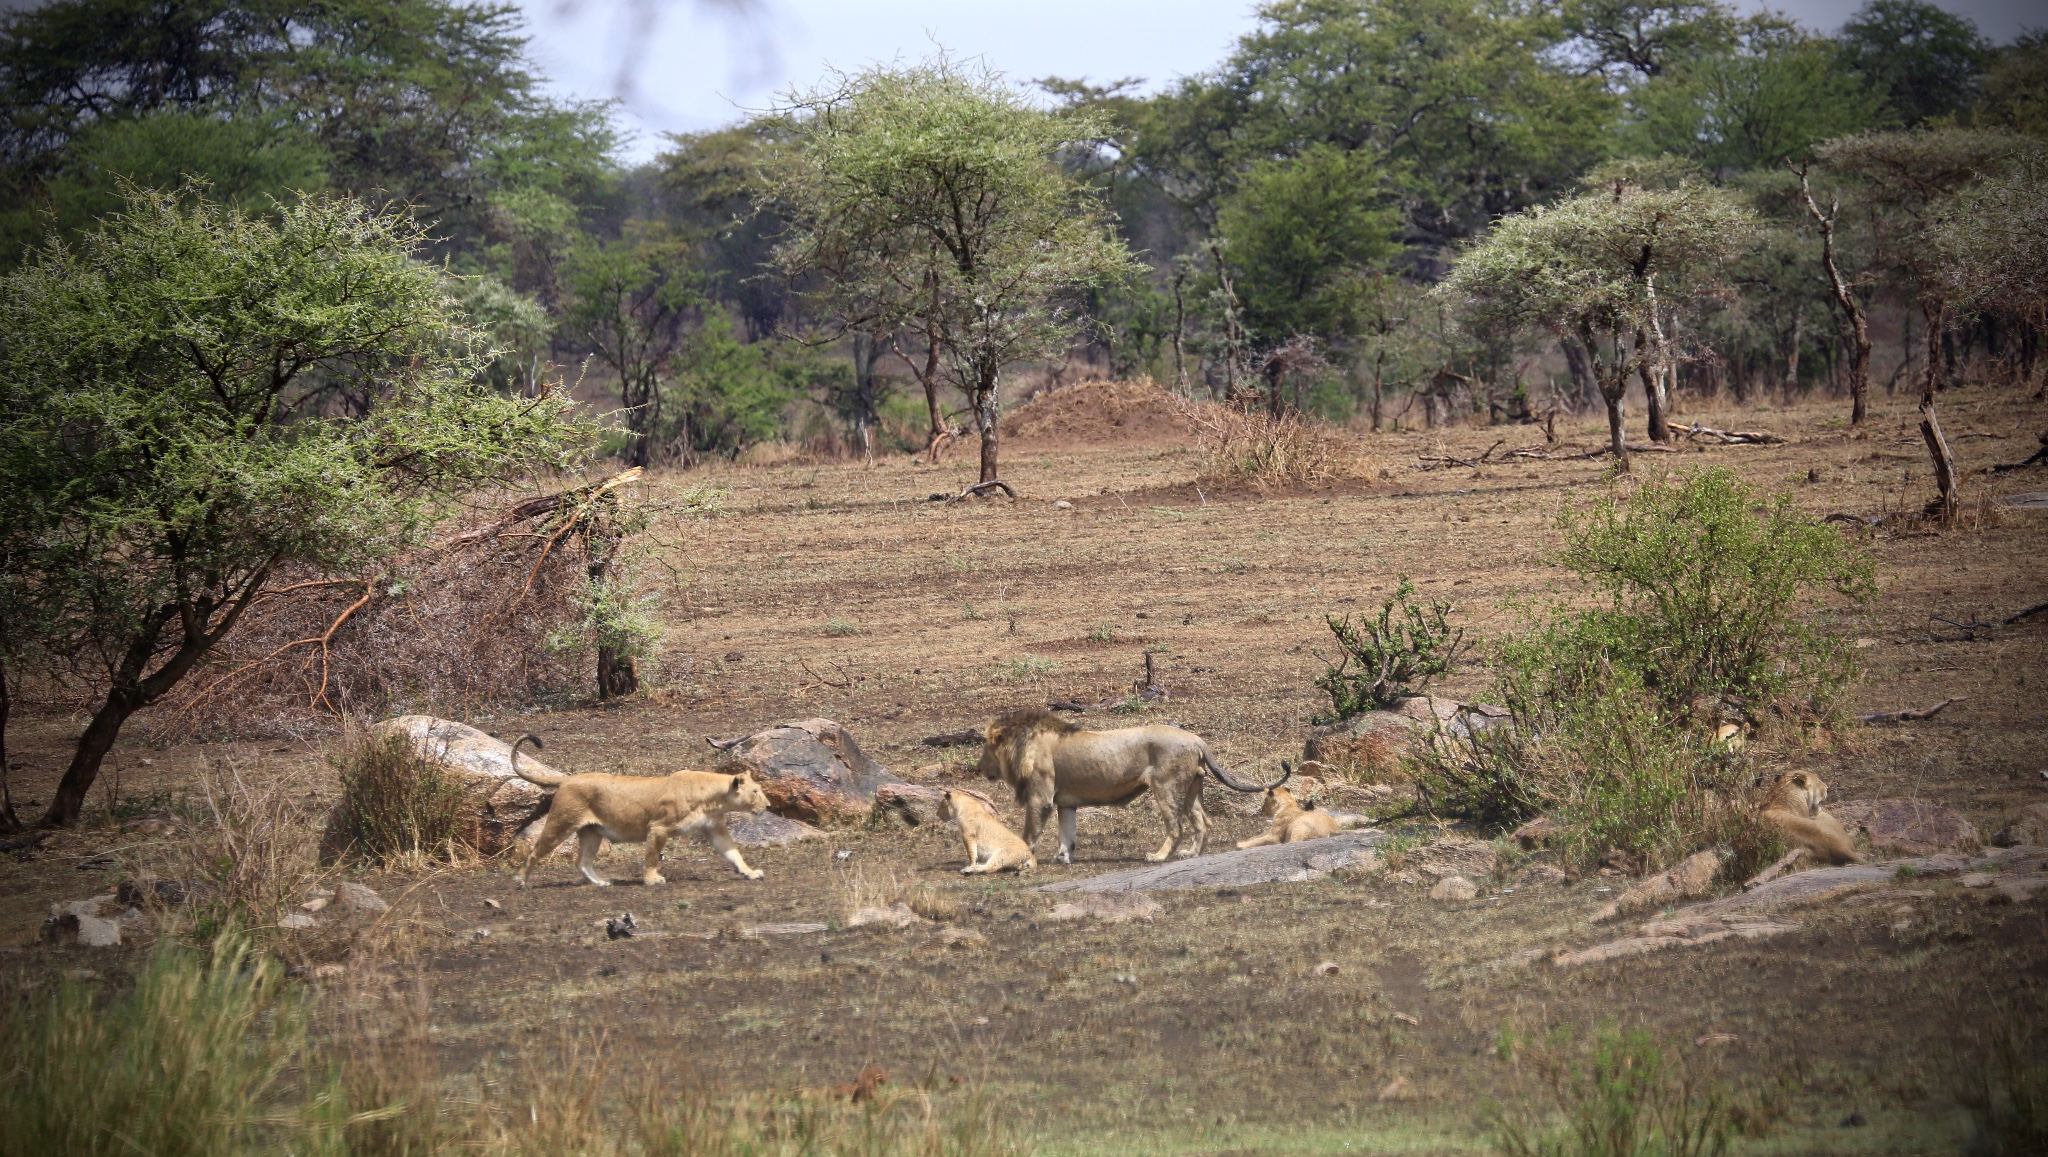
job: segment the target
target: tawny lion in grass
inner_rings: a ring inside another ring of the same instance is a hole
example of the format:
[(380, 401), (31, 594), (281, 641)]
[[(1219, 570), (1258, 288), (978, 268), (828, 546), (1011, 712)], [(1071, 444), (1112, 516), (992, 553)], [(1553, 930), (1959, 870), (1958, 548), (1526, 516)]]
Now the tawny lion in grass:
[(1778, 829), (1791, 849), (1786, 860), (1801, 851), (1818, 863), (1831, 865), (1862, 862), (1849, 834), (1836, 819), (1821, 807), (1829, 792), (1825, 783), (1808, 771), (1796, 770), (1785, 773), (1778, 778), (1760, 810), (1760, 818)]
[(1159, 863), (1176, 854), (1195, 857), (1203, 852), (1209, 823), (1201, 802), (1204, 769), (1232, 791), (1262, 793), (1285, 783), (1292, 769), (1269, 785), (1239, 780), (1218, 763), (1200, 737), (1176, 727), (1157, 725), (1098, 731), (1084, 730), (1043, 709), (1023, 709), (1002, 714), (987, 725), (979, 768), (983, 776), (1010, 784), (1024, 808), (1023, 844), (1033, 849), (1046, 817), (1059, 810), (1059, 863), (1071, 863), (1076, 839), (1076, 812), (1081, 806), (1124, 806), (1150, 790), (1165, 830), (1165, 842), (1146, 860)]
[(970, 862), (961, 870), (963, 874), (986, 874), (1014, 868), (1021, 874), (1036, 867), (1036, 859), (1031, 849), (996, 817), (988, 803), (974, 794), (950, 790), (945, 792), (937, 810), (939, 821), (957, 821)]
[(663, 845), (676, 836), (705, 830), (718, 853), (744, 877), (758, 881), (765, 873), (748, 866), (726, 827), (726, 815), (731, 812), (758, 813), (767, 807), (766, 795), (750, 775), (729, 775), (685, 770), (657, 778), (597, 773), (570, 775), (529, 771), (519, 765), (519, 745), (531, 741), (538, 750), (545, 747), (538, 737), (526, 734), (512, 745), (511, 769), (526, 781), (556, 790), (544, 825), (515, 878), (521, 889), (535, 860), (558, 846), (572, 830), (578, 835), (580, 872), (595, 886), (609, 886), (611, 882), (596, 872), (595, 857), (601, 839), (645, 845), (643, 881), (649, 887), (667, 882), (658, 870)]
[[(1267, 791), (1259, 813), (1272, 818), (1267, 831), (1257, 836), (1238, 842), (1236, 846), (1240, 849), (1321, 838), (1335, 834), (1340, 826), (1332, 813), (1318, 809), (1313, 802), (1306, 805), (1298, 803), (1285, 787), (1275, 786)], [(1283, 760), (1283, 768), (1291, 772), (1291, 766)]]

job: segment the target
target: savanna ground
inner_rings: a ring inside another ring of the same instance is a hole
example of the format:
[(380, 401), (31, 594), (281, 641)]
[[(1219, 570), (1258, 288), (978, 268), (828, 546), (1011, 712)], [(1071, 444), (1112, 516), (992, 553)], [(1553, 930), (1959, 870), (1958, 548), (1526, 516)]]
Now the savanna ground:
[[(1588, 921), (1614, 879), (1509, 891), (1506, 870), (1461, 904), (1379, 877), (1166, 893), (1150, 923), (1051, 922), (1037, 884), (1131, 866), (1157, 842), (1157, 818), (1146, 806), (1084, 814), (1078, 863), (1023, 879), (963, 879), (951, 829), (857, 830), (747, 855), (768, 877), (750, 884), (695, 844), (672, 852), (666, 888), (590, 889), (559, 859), (519, 893), (500, 862), (361, 876), (398, 904), (401, 952), (349, 968), (425, 982), (433, 1043), (452, 1082), (527, 1065), (586, 1028), (617, 1058), (650, 1054), (730, 1088), (836, 1085), (873, 1061), (901, 1086), (973, 1086), (1038, 1153), (1291, 1153), (1486, 1150), (1490, 1109), (1531, 1092), (1534, 1076), (1500, 1041), (1612, 1024), (1650, 1029), (1688, 1067), (1717, 1073), (1775, 1128), (1741, 1145), (1767, 1152), (1950, 1152), (1968, 1137), (1953, 1085), (1990, 1024), (2041, 1013), (2048, 935), (2043, 899), (1992, 907), (1950, 878), (1800, 913), (1801, 931), (1568, 970), (1502, 962), (1528, 947), (1579, 947), (1617, 934)], [(1171, 700), (1086, 722), (1176, 721), (1205, 735), (1231, 767), (1264, 777), (1298, 754), (1316, 712), (1325, 613), (1376, 607), (1404, 573), (1481, 639), (1513, 628), (1516, 596), (1543, 595), (1566, 576), (1545, 564), (1561, 505), (1608, 484), (1605, 461), (1523, 461), (1421, 472), (1418, 456), (1544, 444), (1540, 426), (1475, 427), (1365, 437), (1362, 480), (1275, 495), (1196, 487), (1197, 456), (1176, 438), (1104, 425), (1095, 445), (1010, 444), (1004, 473), (1023, 499), (932, 503), (974, 480), (968, 452), (941, 464), (735, 466), (653, 478), (648, 491), (709, 481), (731, 489), (722, 517), (671, 527), (669, 634), (652, 690), (623, 703), (471, 720), (498, 735), (539, 732), (554, 767), (651, 773), (710, 763), (704, 741), (810, 715), (838, 719), (892, 772), (925, 783), (971, 774), (972, 751), (919, 745), (1009, 707), (1123, 695), (1153, 648)], [(1963, 527), (1879, 531), (1880, 596), (1833, 612), (1836, 628), (1866, 641), (1855, 711), (1968, 698), (1929, 722), (1848, 728), (1771, 753), (1772, 764), (1816, 770), (1838, 799), (1915, 796), (1954, 807), (1988, 834), (2011, 808), (2048, 799), (2048, 615), (1972, 638), (1929, 618), (1990, 619), (2048, 599), (2048, 513), (1981, 507), (1979, 497), (2048, 488), (2040, 467), (1994, 477), (1981, 468), (2026, 457), (2048, 406), (2017, 393), (1974, 388), (1944, 396), (1943, 417), (1967, 473)], [(142, 951), (33, 946), (47, 904), (103, 891), (171, 835), (124, 833), (114, 814), (192, 787), (207, 765), (332, 796), (325, 741), (146, 746), (138, 719), (109, 767), (94, 823), (0, 864), (1, 967), (33, 978), (88, 967), (113, 984)], [(1719, 462), (1821, 514), (1916, 507), (1933, 492), (1911, 405), (1902, 395), (1851, 432), (1838, 403), (1684, 412), (1682, 419), (1783, 433), (1785, 446), (1715, 446), (1636, 456), (1638, 477)], [(17, 799), (47, 800), (80, 719), (21, 720), (10, 737)], [(902, 931), (839, 927), (857, 900), (915, 889), (943, 922)], [(1211, 789), (1212, 851), (1258, 830), (1242, 801)], [(609, 942), (594, 924), (624, 909), (659, 937)], [(792, 920), (830, 923), (824, 933), (750, 938), (743, 929)], [(1595, 447), (1605, 432), (1593, 415), (1558, 427), (1560, 441)], [(635, 848), (607, 860), (616, 879), (634, 880)], [(1447, 693), (1483, 688), (1484, 669), (1467, 668)], [(1395, 820), (1426, 840), (1436, 824)], [(981, 934), (949, 945), (945, 927)]]

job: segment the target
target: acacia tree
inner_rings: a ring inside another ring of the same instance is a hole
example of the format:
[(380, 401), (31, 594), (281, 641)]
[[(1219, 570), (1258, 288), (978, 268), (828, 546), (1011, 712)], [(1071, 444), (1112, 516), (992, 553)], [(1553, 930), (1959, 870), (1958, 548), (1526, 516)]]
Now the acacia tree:
[[(1087, 113), (1050, 113), (1036, 108), (992, 71), (964, 68), (943, 57), (915, 67), (873, 69), (788, 101), (788, 139), (771, 163), (763, 200), (792, 223), (774, 258), (783, 274), (808, 283), (815, 303), (846, 332), (916, 331), (927, 341), (927, 370), (938, 369), (969, 398), (981, 440), (980, 481), (998, 479), (998, 414), (1001, 373), (1011, 363), (1059, 354), (1081, 321), (1064, 300), (1075, 291), (1127, 276), (1134, 265), (1099, 194), (1060, 163), (1108, 135), (1107, 125)], [(926, 373), (927, 392), (938, 431), (934, 377)]]
[(662, 426), (663, 385), (684, 342), (689, 312), (704, 300), (691, 273), (687, 247), (661, 230), (643, 230), (611, 243), (582, 239), (571, 251), (562, 275), (563, 299), (559, 333), (588, 351), (616, 376), (630, 440), (625, 457), (629, 466), (645, 467), (651, 463), (653, 441)]
[(1620, 469), (1629, 469), (1622, 406), (1630, 374), (1641, 373), (1647, 383), (1660, 375), (1671, 354), (1659, 327), (1659, 311), (1716, 288), (1720, 272), (1753, 224), (1747, 212), (1720, 190), (1686, 181), (1667, 189), (1647, 189), (1619, 183), (1609, 192), (1592, 193), (1500, 220), (1492, 231), (1462, 254), (1437, 292), (1467, 298), (1483, 313), (1511, 325), (1539, 325), (1582, 344), (1608, 411), (1611, 451)]
[[(270, 218), (215, 207), (192, 185), (176, 193), (129, 190), (125, 210), (71, 245), (52, 239), (0, 285), (0, 529), (9, 658), (29, 648), (85, 677), (99, 698), (43, 822), (71, 825), (125, 720), (164, 695), (206, 657), (283, 566), (375, 579), (377, 565), (430, 530), (454, 493), (532, 465), (565, 466), (582, 436), (564, 397), (508, 398), (481, 381), (491, 353), (464, 322), (439, 268), (414, 259), (427, 237), (408, 217), (377, 212), (355, 201), (305, 197)], [(378, 401), (360, 416), (323, 411), (310, 402), (321, 385), (338, 379)]]

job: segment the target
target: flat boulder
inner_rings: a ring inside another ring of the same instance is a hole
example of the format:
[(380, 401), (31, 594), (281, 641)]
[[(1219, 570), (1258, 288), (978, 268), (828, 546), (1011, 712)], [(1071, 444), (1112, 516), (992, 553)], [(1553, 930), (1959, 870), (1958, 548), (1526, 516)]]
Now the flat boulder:
[(863, 753), (849, 732), (832, 720), (814, 718), (770, 728), (727, 745), (716, 770), (729, 774), (751, 773), (761, 785), (774, 814), (812, 824), (847, 825), (864, 821), (873, 809), (879, 788), (904, 783)]
[[(511, 768), (511, 745), (469, 725), (425, 715), (407, 715), (379, 722), (369, 731), (373, 742), (397, 735), (409, 741), (418, 757), (442, 767), (464, 790), (458, 829), (462, 838), (484, 856), (495, 855), (516, 845), (522, 835), (534, 836), (553, 794), (515, 775)], [(338, 815), (331, 819), (321, 847), (322, 857), (330, 862), (343, 852)], [(552, 770), (526, 752), (521, 753), (521, 764), (540, 770)]]
[(1344, 868), (1361, 868), (1377, 861), (1377, 850), (1386, 842), (1384, 832), (1362, 829), (1313, 840), (1237, 850), (1043, 885), (1038, 891), (1094, 893), (1161, 890), (1314, 880)]
[(1400, 774), (1400, 760), (1415, 744), (1440, 733), (1460, 739), (1510, 722), (1506, 709), (1484, 704), (1462, 702), (1438, 696), (1417, 695), (1403, 701), (1390, 710), (1370, 711), (1340, 722), (1316, 727), (1304, 745), (1303, 758), (1376, 778), (1397, 778)]
[(1863, 831), (1875, 853), (1920, 856), (1979, 846), (1980, 840), (1977, 830), (1952, 809), (1918, 800), (1880, 799), (1828, 804), (1827, 810), (1851, 832)]
[(1645, 879), (1625, 890), (1618, 898), (1595, 915), (1596, 923), (1631, 913), (1664, 906), (1679, 900), (1709, 896), (1724, 859), (1715, 851), (1701, 851), (1690, 856), (1673, 868)]
[(782, 846), (799, 841), (824, 837), (824, 833), (808, 824), (769, 812), (749, 814), (732, 813), (727, 816), (727, 828), (735, 843), (748, 847)]

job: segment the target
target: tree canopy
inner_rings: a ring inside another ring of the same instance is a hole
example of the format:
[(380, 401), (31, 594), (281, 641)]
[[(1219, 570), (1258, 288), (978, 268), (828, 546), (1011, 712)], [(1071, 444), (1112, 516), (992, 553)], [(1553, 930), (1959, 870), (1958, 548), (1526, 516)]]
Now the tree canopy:
[[(491, 351), (466, 323), (440, 270), (417, 259), (425, 240), (417, 224), (353, 200), (306, 196), (266, 216), (218, 206), (190, 185), (177, 193), (131, 189), (120, 212), (73, 242), (52, 239), (0, 284), (0, 537), (4, 535), (8, 663), (30, 655), (74, 665), (103, 695), (49, 811), (48, 823), (74, 822), (102, 758), (127, 716), (161, 697), (203, 658), (281, 567), (294, 564), (333, 574), (363, 574), (439, 521), (446, 498), (525, 468), (566, 465), (582, 440), (564, 397), (508, 398), (479, 381)], [(351, 414), (326, 403), (336, 382), (368, 405)]]

